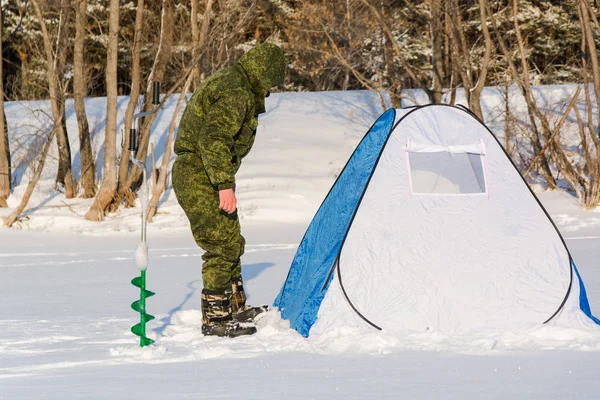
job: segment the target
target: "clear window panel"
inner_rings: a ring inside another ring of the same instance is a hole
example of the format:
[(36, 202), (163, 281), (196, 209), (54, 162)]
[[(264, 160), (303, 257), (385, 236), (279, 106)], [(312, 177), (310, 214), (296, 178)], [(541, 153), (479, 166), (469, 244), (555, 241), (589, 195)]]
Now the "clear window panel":
[(469, 194), (486, 193), (482, 154), (439, 152), (409, 152), (409, 159), (412, 189), (412, 193), (435, 194)]

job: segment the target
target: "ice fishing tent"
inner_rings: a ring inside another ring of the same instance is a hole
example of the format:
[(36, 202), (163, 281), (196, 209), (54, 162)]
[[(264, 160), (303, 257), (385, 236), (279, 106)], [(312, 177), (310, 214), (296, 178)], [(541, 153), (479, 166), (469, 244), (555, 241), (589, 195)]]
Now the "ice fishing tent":
[(507, 329), (560, 320), (572, 325), (600, 323), (591, 313), (582, 281), (564, 241), (552, 220), (490, 130), (466, 109), (442, 105), (431, 105), (386, 112), (375, 122), (358, 146), (314, 217), (298, 249), (285, 282), (274, 304), (295, 329), (303, 335), (342, 326), (368, 326), (389, 331), (437, 329), (449, 333), (462, 333), (476, 329)]

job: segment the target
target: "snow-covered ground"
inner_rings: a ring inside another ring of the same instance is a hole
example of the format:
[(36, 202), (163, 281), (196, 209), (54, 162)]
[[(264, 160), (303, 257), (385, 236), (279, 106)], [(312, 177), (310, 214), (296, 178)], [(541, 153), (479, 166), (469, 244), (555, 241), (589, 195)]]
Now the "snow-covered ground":
[[(148, 300), (148, 311), (157, 318), (148, 324), (149, 334), (157, 343), (141, 350), (129, 328), (137, 322), (137, 315), (129, 306), (139, 295), (129, 281), (139, 273), (132, 258), (139, 239), (139, 208), (122, 209), (99, 224), (82, 219), (91, 200), (67, 199), (52, 190), (56, 163), (53, 159), (45, 170), (40, 187), (35, 192), (25, 216), (13, 229), (0, 228), (0, 399), (203, 399), (274, 399), (278, 398), (333, 399), (409, 398), (414, 399), (525, 399), (600, 398), (600, 381), (596, 378), (600, 362), (600, 331), (541, 325), (504, 333), (452, 336), (433, 331), (393, 336), (378, 332), (366, 333), (339, 329), (317, 338), (304, 339), (273, 311), (260, 321), (257, 335), (238, 339), (204, 338), (200, 332), (201, 252), (188, 231), (187, 221), (171, 190), (167, 190), (154, 223), (148, 226), (149, 261), (148, 288), (157, 294)], [(268, 113), (261, 117), (255, 148), (246, 159), (238, 177), (238, 190), (243, 230), (248, 242), (243, 271), (250, 303), (272, 303), (285, 278), (294, 253), (308, 223), (358, 141), (382, 111), (377, 96), (367, 92), (277, 93), (267, 100)], [(592, 311), (600, 311), (600, 210), (584, 212), (567, 192), (543, 192), (538, 193), (564, 236), (586, 284)], [(29, 143), (31, 126), (40, 124), (30, 111), (39, 105), (10, 103), (7, 108), (18, 184), (8, 205), (17, 207), (29, 177), (23, 163), (26, 147), (14, 144)], [(100, 157), (104, 99), (87, 100), (90, 125), (98, 129), (93, 146)], [(174, 101), (170, 102), (155, 126), (153, 139), (160, 157)], [(79, 163), (75, 117), (71, 111), (68, 121), (75, 164)], [(489, 89), (487, 100), (490, 119), (499, 111), (494, 91)], [(490, 124), (502, 132), (501, 120)], [(123, 115), (127, 103), (124, 97), (120, 102)], [(10, 210), (0, 210), (0, 217), (10, 214)]]

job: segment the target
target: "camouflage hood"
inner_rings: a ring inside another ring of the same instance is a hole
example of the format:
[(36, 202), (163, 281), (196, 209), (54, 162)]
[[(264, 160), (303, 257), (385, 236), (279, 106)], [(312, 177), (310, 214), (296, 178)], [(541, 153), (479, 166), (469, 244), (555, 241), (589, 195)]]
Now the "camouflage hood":
[(264, 43), (256, 46), (241, 57), (238, 63), (248, 75), (253, 91), (255, 95), (264, 97), (270, 88), (283, 84), (286, 72), (286, 61), (284, 53), (277, 45), (270, 43)]

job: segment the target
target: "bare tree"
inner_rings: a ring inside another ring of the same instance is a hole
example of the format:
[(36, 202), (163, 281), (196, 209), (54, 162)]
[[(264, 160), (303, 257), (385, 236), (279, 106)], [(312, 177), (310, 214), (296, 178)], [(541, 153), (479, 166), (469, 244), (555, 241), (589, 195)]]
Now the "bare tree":
[[(368, 9), (359, 1), (349, 0), (344, 2), (328, 3), (316, 1), (308, 1), (299, 8), (286, 28), (286, 35), (291, 48), (290, 60), (295, 65), (303, 65), (302, 74), (306, 72), (318, 90), (328, 90), (334, 88), (337, 82), (345, 89), (361, 87), (374, 91), (378, 96), (383, 109), (388, 108), (382, 93), (388, 87), (393, 94), (393, 104), (399, 105), (401, 85), (395, 85), (397, 77), (395, 54), (388, 39), (382, 32), (382, 28), (370, 17)], [(361, 47), (367, 40), (370, 44), (365, 48)], [(382, 14), (388, 9), (382, 5)]]
[(119, 0), (110, 0), (109, 7), (109, 29), (106, 72), (107, 104), (105, 136), (103, 174), (102, 183), (92, 205), (84, 217), (89, 220), (98, 221), (103, 220), (105, 211), (108, 206), (112, 201), (117, 185), (116, 144), (117, 116), (117, 69), (118, 47), (119, 21)]
[(96, 192), (95, 171), (95, 164), (92, 152), (91, 145), (89, 128), (84, 99), (85, 95), (84, 58), (84, 53), (85, 33), (87, 17), (87, 0), (81, 0), (75, 5), (76, 13), (76, 32), (74, 48), (73, 75), (73, 93), (79, 133), (80, 145), (81, 175), (81, 184), (82, 190), (81, 197), (86, 198), (93, 198)]
[[(512, 59), (512, 56), (505, 43), (504, 37), (488, 4), (487, 12), (490, 16), (493, 28), (503, 55), (508, 64), (510, 73), (520, 90), (527, 103), (528, 112), (532, 133), (531, 138), (531, 142), (534, 153), (541, 155), (538, 160), (540, 166), (544, 177), (548, 184), (550, 189), (557, 189), (557, 184), (552, 174), (548, 160), (542, 150), (541, 136), (536, 118), (540, 116), (545, 118), (539, 110), (532, 92), (529, 76), (529, 69), (523, 41), (519, 33), (517, 40), (520, 52), (521, 63), (523, 71), (520, 72)], [(514, 24), (516, 31), (520, 32), (518, 22), (515, 16)], [(516, 8), (516, 3), (513, 9), (513, 12)], [(549, 126), (546, 130), (550, 131)]]
[[(558, 135), (555, 135), (547, 116), (542, 113), (534, 97), (530, 79), (527, 53), (525, 47), (525, 42), (522, 37), (520, 26), (518, 20), (518, 0), (512, 0), (512, 15), (516, 38), (521, 64), (521, 69), (522, 79), (519, 85), (527, 103), (531, 123), (533, 128), (537, 131), (537, 126), (536, 119), (540, 122), (542, 135), (549, 144), (551, 157), (556, 165), (563, 173), (567, 181), (575, 188), (577, 179), (575, 172), (572, 166), (564, 152), (560, 143)], [(544, 147), (536, 149), (536, 156), (543, 160), (547, 159), (544, 155)], [(550, 180), (546, 175), (546, 179), (551, 189), (556, 189), (556, 182), (552, 176)], [(540, 144), (539, 136), (536, 132), (534, 142), (536, 145)], [(515, 67), (513, 77), (516, 80), (517, 71)], [(511, 57), (506, 52), (505, 57)]]
[[(566, 154), (560, 139), (560, 133), (571, 111), (576, 108), (577, 102), (581, 89), (579, 86), (567, 106), (560, 113), (561, 119), (552, 127), (549, 116), (542, 111), (534, 96), (529, 76), (529, 67), (525, 44), (517, 18), (518, 0), (512, 0), (511, 13), (519, 56), (521, 64), (521, 71), (518, 71), (511, 59), (503, 38), (499, 37), (498, 41), (509, 66), (513, 78), (517, 83), (526, 102), (534, 138), (532, 142), (535, 154), (532, 164), (539, 160), (547, 162), (546, 153), (548, 153), (553, 164), (563, 176), (565, 180), (573, 189), (584, 207), (593, 209), (600, 203), (600, 187), (597, 182), (600, 177), (598, 165), (598, 154), (594, 157), (589, 153), (588, 141), (585, 134), (581, 129), (583, 124), (578, 110), (575, 111), (580, 129), (583, 151), (583, 168), (578, 160), (574, 160)], [(581, 17), (582, 31), (585, 31), (585, 18), (584, 13), (590, 11), (581, 7)], [(555, 188), (554, 177), (548, 181), (550, 188)], [(497, 30), (494, 19), (492, 17), (492, 24), (496, 32)], [(584, 47), (586, 42), (584, 37), (581, 42)], [(590, 46), (587, 42), (587, 48), (591, 55)], [(541, 138), (545, 143), (542, 147)], [(584, 32), (583, 36), (588, 37)]]
[(57, 126), (55, 123), (40, 153), (40, 158), (37, 164), (33, 170), (34, 174), (32, 178), (29, 182), (19, 205), (4, 221), (4, 225), (7, 227), (11, 227), (18, 219), (19, 215), (24, 211), (41, 175), (47, 158), (48, 153), (57, 130)]
[(213, 62), (213, 71), (217, 70), (231, 62), (232, 54), (232, 45), (239, 43), (240, 34), (251, 25), (252, 22), (256, 19), (257, 15), (256, 11), (259, 0), (251, 0), (247, 2), (236, 0), (218, 0), (220, 19), (218, 23), (222, 25), (217, 33), (219, 37), (215, 45), (218, 49), (216, 55), (216, 62)]
[[(148, 79), (145, 95), (144, 110), (149, 111), (153, 109), (152, 98), (153, 82), (162, 80), (171, 56), (173, 37), (172, 25), (173, 23), (173, 0), (162, 0), (161, 32), (160, 36), (159, 47), (154, 62), (152, 70)], [(114, 199), (117, 208), (124, 197), (130, 192), (132, 185), (140, 179), (141, 175), (141, 171), (139, 167), (133, 166), (129, 174), (119, 176), (118, 191)], [(147, 158), (151, 127), (156, 117), (156, 113), (144, 119), (139, 132), (139, 148), (136, 156), (138, 160), (143, 161)]]
[[(165, 146), (165, 150), (162, 157), (161, 164), (158, 175), (154, 183), (152, 193), (152, 197), (149, 203), (148, 215), (147, 216), (149, 222), (151, 222), (157, 211), (158, 202), (164, 190), (165, 192), (168, 173), (168, 169), (170, 161), (173, 144), (175, 130), (179, 117), (180, 109), (194, 78), (194, 74), (192, 72), (188, 77), (186, 82), (181, 92), (175, 108), (169, 128), (167, 142)], [(152, 171), (156, 171), (155, 167)]]
[(580, 173), (586, 173), (587, 189), (584, 193), (582, 201), (586, 208), (592, 209), (600, 205), (600, 142), (598, 125), (594, 126), (593, 109), (589, 87), (589, 79), (588, 75), (591, 68), (592, 84), (596, 99), (596, 110), (600, 105), (600, 68), (598, 60), (598, 53), (594, 36), (594, 26), (596, 30), (595, 34), (600, 34), (600, 26), (590, 5), (586, 0), (578, 0), (578, 15), (582, 33), (581, 48), (581, 73), (583, 78), (585, 98), (587, 113), (587, 124), (584, 123), (577, 109), (576, 113), (581, 141), (581, 147), (586, 166)]
[(323, 33), (324, 33), (328, 43), (328, 48), (325, 50), (319, 50), (316, 46), (312, 49), (330, 58), (334, 59), (352, 73), (353, 76), (366, 88), (378, 94), (382, 108), (385, 110), (387, 107), (384, 99), (382, 95), (382, 81), (380, 80), (373, 82), (362, 72), (352, 64), (350, 55), (346, 54), (338, 45), (331, 32), (329, 32), (330, 28), (323, 22), (319, 22)]
[(56, 180), (57, 188), (64, 185), (65, 195), (68, 199), (75, 196), (71, 165), (71, 155), (69, 142), (66, 129), (64, 98), (64, 94), (60, 87), (59, 76), (63, 68), (61, 58), (64, 52), (59, 51), (64, 42), (66, 35), (67, 16), (68, 8), (67, 0), (61, 0), (60, 7), (60, 15), (56, 40), (56, 47), (54, 53), (49, 34), (41, 7), (38, 0), (31, 0), (38, 18), (42, 33), (44, 51), (47, 65), (47, 76), (49, 87), (49, 92), (52, 111), (54, 122), (56, 126), (56, 135), (58, 147), (59, 158), (59, 162)]
[(136, 11), (134, 38), (134, 43), (132, 53), (132, 58), (131, 73), (132, 77), (131, 88), (128, 105), (126, 110), (124, 124), (124, 132), (122, 144), (121, 155), (119, 163), (119, 170), (118, 175), (120, 179), (127, 176), (130, 165), (128, 154), (129, 140), (128, 130), (132, 127), (133, 116), (139, 101), (141, 81), (141, 69), (140, 64), (142, 37), (143, 16), (144, 6), (144, 0), (138, 0)]
[(488, 0), (479, 0), (480, 18), (482, 33), (484, 38), (485, 52), (481, 64), (479, 76), (475, 85), (471, 92), (471, 98), (469, 102), (469, 106), (478, 117), (483, 121), (484, 119), (481, 107), (481, 94), (486, 84), (489, 66), (491, 61), (492, 49), (493, 45), (487, 22), (487, 18), (486, 13)]
[(461, 78), (467, 102), (470, 106), (471, 100), (471, 91), (474, 85), (473, 83), (472, 70), (470, 59), (469, 49), (465, 32), (465, 28), (458, 0), (448, 0), (447, 14), (449, 17), (450, 23), (449, 32), (451, 39), (452, 54), (455, 68), (459, 74)]
[[(431, 74), (423, 74), (418, 71), (408, 59), (405, 51), (398, 42), (395, 37), (389, 22), (379, 10), (368, 0), (360, 0), (371, 12), (383, 30), (393, 49), (395, 54), (408, 77), (420, 87), (427, 95), (431, 103), (441, 102), (441, 89), (435, 94), (435, 87), (432, 83)], [(444, 38), (439, 36), (432, 39), (432, 45), (438, 46)], [(436, 60), (441, 58), (441, 54), (437, 53)], [(443, 30), (440, 32), (436, 30), (440, 35)], [(442, 77), (438, 74), (438, 78)]]
[[(583, 50), (588, 54), (591, 65), (590, 64), (593, 80), (593, 85), (595, 93), (597, 110), (600, 110), (600, 68), (597, 49), (593, 30), (591, 20), (595, 19), (594, 13), (587, 0), (579, 0), (579, 13), (582, 32), (585, 39), (586, 48)], [(600, 28), (595, 20), (597, 30), (600, 30)], [(597, 36), (600, 32), (596, 32)]]
[(192, 5), (191, 20), (192, 26), (193, 48), (192, 68), (181, 92), (174, 111), (168, 133), (167, 141), (159, 169), (156, 168), (154, 158), (154, 151), (152, 151), (152, 172), (158, 171), (158, 175), (153, 179), (153, 184), (152, 197), (149, 203), (149, 208), (147, 218), (150, 223), (156, 214), (159, 200), (166, 187), (169, 163), (170, 161), (175, 131), (181, 106), (186, 98), (189, 90), (193, 84), (195, 88), (202, 81), (204, 73), (200, 68), (200, 61), (202, 49), (206, 46), (210, 25), (213, 0), (207, 0), (203, 17), (201, 30), (198, 32), (197, 10), (198, 4), (197, 0), (192, 0)]
[[(486, 82), (492, 51), (493, 44), (487, 24), (486, 10), (487, 6), (487, 0), (479, 0), (480, 21), (484, 42), (485, 50), (483, 58), (479, 66), (474, 65), (472, 61), (472, 53), (478, 49), (475, 43), (468, 43), (467, 35), (465, 33), (465, 28), (458, 0), (448, 0), (448, 13), (451, 23), (450, 33), (452, 38), (452, 45), (453, 55), (457, 62), (455, 63), (458, 67), (469, 108), (483, 121), (483, 113), (481, 107), (481, 94)], [(476, 70), (479, 70), (479, 77), (475, 76)]]
[[(194, 57), (193, 61), (195, 65), (199, 67), (200, 63), (201, 65), (202, 58), (206, 56), (205, 51), (208, 43), (208, 39), (209, 31), (213, 16), (213, 0), (206, 0), (206, 3), (202, 23), (199, 34), (197, 38), (194, 42)], [(198, 69), (197, 74), (198, 72), (199, 83), (203, 81), (206, 75), (206, 71)]]
[(504, 111), (504, 116), (505, 120), (504, 125), (504, 146), (506, 151), (512, 159), (514, 156), (513, 151), (513, 147), (511, 144), (511, 140), (513, 136), (511, 127), (514, 123), (510, 103), (510, 78), (508, 73), (505, 78), (503, 90), (503, 100), (505, 104)]
[[(192, 59), (196, 59), (198, 52), (199, 31), (198, 26), (198, 0), (191, 0), (191, 18), (192, 44)], [(194, 65), (193, 70), (194, 79), (193, 86), (193, 90), (195, 91), (199, 85), (200, 81), (200, 69), (199, 65)]]
[(442, 43), (444, 39), (444, 34), (442, 12), (442, 0), (430, 0), (431, 16), (430, 24), (432, 53), (432, 79), (431, 96), (432, 102), (438, 104), (442, 102), (444, 73), (443, 64), (443, 48)]
[[(388, 80), (388, 86), (390, 97), (392, 108), (402, 108), (402, 81), (399, 77), (399, 71), (394, 58), (394, 50), (390, 40), (382, 30), (383, 52), (385, 63), (385, 74)], [(388, 15), (389, 7), (385, 7), (382, 2), (382, 16), (387, 19)], [(349, 8), (349, 0), (347, 0), (348, 6)], [(348, 13), (348, 18), (350, 19), (349, 11)]]
[(3, 18), (4, 17), (2, 8), (0, 6), (0, 208), (8, 207), (6, 201), (10, 195), (11, 189), (11, 177), (12, 173), (11, 168), (11, 161), (7, 127), (4, 110), (3, 59), (2, 55), (3, 53)]

